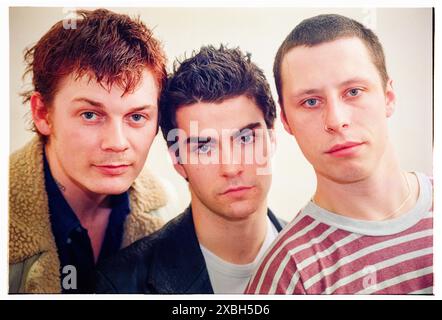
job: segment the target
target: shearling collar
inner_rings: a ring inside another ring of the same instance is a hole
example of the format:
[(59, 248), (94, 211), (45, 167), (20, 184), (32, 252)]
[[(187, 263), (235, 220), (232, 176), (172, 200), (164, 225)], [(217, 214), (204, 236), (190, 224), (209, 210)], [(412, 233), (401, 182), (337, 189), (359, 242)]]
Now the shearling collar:
[[(25, 288), (25, 292), (60, 292), (60, 267), (54, 238), (52, 232), (49, 218), (48, 199), (45, 189), (43, 165), (43, 143), (37, 135), (25, 146), (10, 156), (9, 221), (9, 264), (17, 264), (33, 256), (40, 255), (37, 261), (31, 268)], [(161, 218), (147, 213), (166, 205), (166, 200), (164, 192), (153, 176), (144, 171), (135, 181), (129, 190), (131, 212), (126, 219), (123, 238), (123, 247), (158, 229), (163, 224)]]

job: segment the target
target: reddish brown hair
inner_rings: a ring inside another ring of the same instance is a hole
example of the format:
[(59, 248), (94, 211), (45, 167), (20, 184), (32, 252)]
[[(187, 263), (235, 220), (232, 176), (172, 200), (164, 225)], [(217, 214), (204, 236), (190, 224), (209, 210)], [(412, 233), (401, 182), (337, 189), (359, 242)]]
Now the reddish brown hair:
[(64, 21), (59, 21), (33, 46), (25, 50), (24, 57), (27, 66), (23, 78), (28, 74), (32, 75), (32, 89), (21, 94), (25, 103), (29, 101), (34, 91), (39, 92), (45, 104), (50, 105), (57, 91), (60, 81), (66, 76), (73, 73), (78, 77), (85, 75), (92, 77), (103, 86), (109, 87), (115, 84), (124, 89), (124, 94), (133, 91), (139, 83), (144, 68), (149, 68), (157, 82), (160, 92), (164, 85), (167, 76), (165, 68), (166, 59), (160, 42), (153, 37), (152, 33), (138, 17), (133, 19), (127, 15), (119, 14), (103, 9), (98, 9), (93, 11), (81, 10), (77, 11), (78, 17), (75, 22), (69, 25)]

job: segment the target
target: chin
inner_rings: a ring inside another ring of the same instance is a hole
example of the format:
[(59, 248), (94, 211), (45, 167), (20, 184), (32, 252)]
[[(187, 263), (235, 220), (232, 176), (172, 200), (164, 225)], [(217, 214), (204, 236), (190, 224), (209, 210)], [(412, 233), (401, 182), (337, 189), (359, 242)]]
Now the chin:
[(91, 188), (87, 188), (92, 192), (97, 194), (106, 195), (116, 195), (121, 194), (125, 192), (130, 188), (130, 184), (126, 184), (117, 183), (113, 184), (107, 185), (92, 186)]
[(229, 207), (224, 210), (226, 216), (232, 220), (241, 220), (247, 218), (253, 214), (258, 210), (258, 207), (249, 203), (240, 202), (238, 203), (234, 203), (228, 206)]
[(369, 170), (358, 166), (350, 166), (352, 167), (341, 168), (338, 170), (333, 170), (333, 169), (326, 171), (323, 175), (336, 182), (345, 184), (350, 183), (354, 183), (366, 179), (369, 174)]

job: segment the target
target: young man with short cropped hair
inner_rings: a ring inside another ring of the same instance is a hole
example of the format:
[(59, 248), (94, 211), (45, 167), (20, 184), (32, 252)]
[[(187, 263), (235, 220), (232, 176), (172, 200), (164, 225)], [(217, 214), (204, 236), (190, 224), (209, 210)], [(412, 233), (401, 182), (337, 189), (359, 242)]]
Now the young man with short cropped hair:
[(246, 293), (273, 294), (432, 294), (433, 288), (432, 235), (433, 231), (432, 180), (422, 173), (404, 171), (400, 166), (387, 134), (387, 120), (393, 113), (395, 105), (395, 94), (386, 69), (383, 50), (376, 35), (357, 21), (338, 15), (319, 15), (302, 21), (287, 37), (278, 50), (274, 65), (274, 72), (285, 129), (295, 137), (304, 155), (314, 168), (317, 179), (316, 192), (310, 201), (280, 235), (262, 262), (247, 288)]

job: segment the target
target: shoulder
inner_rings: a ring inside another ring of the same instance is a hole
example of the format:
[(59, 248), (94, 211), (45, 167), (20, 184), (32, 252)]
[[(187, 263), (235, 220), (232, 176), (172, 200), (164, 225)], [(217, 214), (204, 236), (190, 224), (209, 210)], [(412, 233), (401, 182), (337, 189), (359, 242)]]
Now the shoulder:
[(174, 257), (181, 248), (181, 243), (177, 240), (187, 231), (184, 225), (185, 215), (181, 214), (157, 231), (135, 242), (129, 246), (121, 250), (114, 256), (106, 260), (97, 267), (97, 293), (133, 293), (150, 292), (143, 286), (149, 282), (151, 274), (155, 273), (154, 269), (164, 269), (164, 272), (169, 266), (165, 265), (163, 260), (167, 257)]
[(434, 180), (433, 176), (428, 175), (424, 173), (416, 172), (415, 173), (415, 174), (420, 182), (421, 183), (425, 185), (425, 184), (429, 186), (430, 188), (434, 188)]
[(164, 247), (168, 248), (169, 251), (179, 245), (180, 245), (177, 241), (180, 237), (184, 236), (189, 232), (186, 221), (188, 217), (187, 217), (186, 213), (182, 213), (174, 219), (168, 222), (165, 226), (151, 234), (135, 242), (134, 243), (118, 252), (111, 261), (124, 261), (125, 263), (133, 261), (136, 262), (142, 260), (146, 260), (146, 257), (156, 250), (160, 250)]
[(159, 180), (152, 174), (148, 171), (143, 170), (143, 171), (135, 180), (128, 190), (129, 194), (131, 213), (126, 217), (125, 230), (122, 247), (125, 247), (161, 228), (164, 224), (164, 220), (162, 215), (162, 211), (166, 206), (169, 200), (168, 199)]
[(47, 195), (45, 190), (43, 160), (43, 143), (39, 137), (36, 136), (22, 148), (14, 153), (10, 156), (9, 199), (9, 253), (10, 263), (15, 263), (21, 261), (25, 258), (40, 252), (51, 250), (55, 250), (55, 243), (53, 239), (49, 218), (49, 211)]
[(23, 177), (23, 171), (26, 171), (26, 177), (40, 173), (43, 174), (43, 143), (39, 137), (37, 135), (24, 146), (18, 150), (12, 153), (9, 158), (10, 168), (10, 179), (11, 183), (12, 183)]
[(278, 265), (282, 260), (286, 260), (290, 257), (295, 257), (298, 251), (293, 249), (311, 240), (311, 237), (315, 237), (317, 235), (310, 232), (313, 226), (315, 226), (315, 220), (301, 211), (301, 210), (292, 221), (284, 224), (282, 229), (277, 236), (270, 247), (267, 251), (265, 260), (267, 264)]
[(131, 186), (129, 190), (130, 198), (131, 202), (131, 206), (135, 206), (136, 208), (146, 212), (152, 211), (164, 207), (167, 203), (167, 197), (161, 183), (158, 178), (154, 176), (151, 172), (147, 170), (143, 170), (135, 180)]
[(301, 211), (290, 223), (286, 224), (264, 256), (261, 260), (260, 264), (251, 279), (246, 290), (247, 294), (267, 294), (298, 293), (303, 292), (300, 276), (297, 265), (297, 254), (299, 250), (294, 249), (302, 243), (305, 243), (304, 234), (302, 230), (307, 226), (306, 221), (311, 220), (311, 217), (305, 216)]
[(419, 194), (417, 202), (414, 208), (422, 208), (420, 209), (423, 213), (428, 211), (433, 212), (434, 198), (433, 200), (434, 186), (434, 182), (433, 177), (420, 172), (414, 172), (417, 178), (418, 182), (418, 186)]
[(137, 241), (125, 249), (122, 250), (121, 253), (130, 256), (140, 256), (144, 253), (147, 253), (159, 249), (163, 247), (173, 248), (178, 245), (177, 239), (185, 235), (188, 231), (186, 225), (186, 214), (184, 213), (178, 216), (170, 221), (160, 229), (153, 233)]

